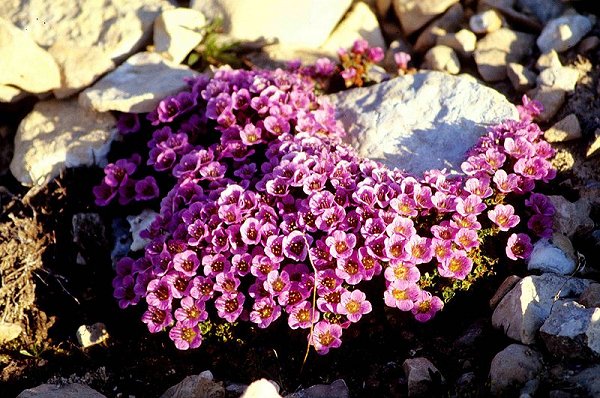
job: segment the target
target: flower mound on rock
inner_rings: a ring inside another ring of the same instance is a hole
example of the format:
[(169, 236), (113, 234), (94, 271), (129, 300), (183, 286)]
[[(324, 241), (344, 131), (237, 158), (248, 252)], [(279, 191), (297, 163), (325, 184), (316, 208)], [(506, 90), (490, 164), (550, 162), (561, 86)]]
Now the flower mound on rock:
[[(540, 237), (551, 233), (552, 206), (544, 195), (532, 193), (536, 180), (550, 180), (554, 174), (547, 159), (554, 154), (531, 119), (536, 103), (523, 106), (521, 121), (508, 121), (492, 129), (470, 153), (462, 168), (466, 176), (447, 175), (444, 171), (431, 170), (418, 179), (359, 156), (341, 141), (343, 131), (335, 120), (333, 108), (315, 95), (313, 79), (301, 73), (281, 71), (245, 71), (221, 69), (211, 79), (203, 76), (189, 81), (189, 90), (166, 99), (146, 119), (153, 132), (148, 140), (149, 151), (145, 163), (164, 176), (129, 182), (139, 160), (138, 156), (107, 166), (104, 180), (95, 190), (98, 204), (105, 205), (117, 196), (121, 205), (132, 199), (146, 200), (158, 195), (156, 180), (166, 181), (168, 193), (160, 201), (160, 214), (146, 232), (150, 242), (140, 258), (125, 257), (118, 262), (113, 287), (121, 308), (141, 303), (147, 308), (142, 318), (151, 333), (165, 330), (179, 349), (197, 348), (202, 342), (201, 324), (209, 319), (248, 320), (263, 329), (283, 317), (291, 329), (306, 329), (310, 343), (321, 354), (340, 346), (343, 331), (382, 303), (414, 315), (417, 321), (428, 321), (457, 290), (467, 289), (473, 281), (492, 272), (494, 261), (483, 249), (493, 241), (504, 240), (508, 259), (528, 258), (532, 245), (527, 230)], [(140, 124), (130, 115), (122, 115), (123, 133), (138, 129)]]

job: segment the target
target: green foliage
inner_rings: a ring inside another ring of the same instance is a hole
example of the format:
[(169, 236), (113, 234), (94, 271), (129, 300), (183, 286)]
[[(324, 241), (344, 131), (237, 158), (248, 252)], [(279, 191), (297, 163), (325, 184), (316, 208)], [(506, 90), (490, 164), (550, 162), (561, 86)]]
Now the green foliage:
[(243, 63), (239, 54), (242, 50), (239, 42), (233, 41), (225, 40), (222, 34), (223, 33), (222, 26), (224, 21), (220, 18), (216, 18), (203, 27), (204, 37), (202, 41), (187, 57), (185, 64), (197, 70), (202, 71), (210, 65), (219, 66), (227, 64), (235, 68), (239, 68), (243, 67)]

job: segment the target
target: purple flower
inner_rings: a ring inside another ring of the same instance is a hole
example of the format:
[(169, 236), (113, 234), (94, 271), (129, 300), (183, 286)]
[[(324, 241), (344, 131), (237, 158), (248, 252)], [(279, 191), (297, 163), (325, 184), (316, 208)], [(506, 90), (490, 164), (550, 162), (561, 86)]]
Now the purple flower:
[(182, 92), (173, 97), (169, 97), (161, 101), (160, 102), (156, 110), (159, 122), (164, 123), (168, 123), (191, 110), (195, 105), (195, 101), (190, 92)]
[(295, 306), (290, 313), (288, 319), (288, 323), (291, 329), (295, 329), (300, 328), (305, 329), (310, 328), (311, 325), (319, 321), (320, 315), (320, 311), (314, 311), (310, 302), (306, 301), (303, 301)]
[(472, 214), (477, 215), (481, 213), (485, 210), (486, 206), (482, 201), (480, 197), (476, 195), (472, 194), (467, 197), (468, 198), (463, 199), (459, 198), (457, 200), (458, 202), (456, 207), (456, 211), (463, 216), (472, 215)]
[(534, 214), (528, 221), (527, 225), (529, 229), (535, 233), (538, 237), (545, 238), (550, 238), (553, 233), (553, 217), (541, 214)]
[(115, 285), (113, 282), (114, 292), (114, 296), (118, 301), (119, 307), (123, 309), (131, 305), (134, 305), (138, 303), (141, 297), (135, 291), (135, 281), (134, 277), (130, 275), (126, 275), (120, 279), (119, 283)]
[(506, 248), (506, 253), (507, 257), (513, 260), (522, 259), (528, 259), (530, 256), (533, 248), (530, 237), (526, 234), (521, 233), (517, 234), (513, 234), (509, 237)]
[(331, 348), (338, 348), (341, 344), (342, 329), (340, 325), (330, 323), (323, 320), (315, 324), (312, 334), (309, 337), (309, 341), (315, 348), (318, 354), (323, 355), (327, 354)]
[(520, 217), (514, 214), (514, 207), (510, 205), (506, 205), (498, 204), (492, 210), (488, 211), (488, 215), (489, 219), (497, 225), (501, 231), (507, 231), (511, 228), (515, 227), (520, 221)]
[(365, 39), (361, 38), (358, 39), (357, 38), (353, 44), (351, 51), (356, 54), (362, 54), (366, 52), (369, 48), (369, 44)]
[(135, 113), (120, 113), (117, 123), (117, 127), (118, 131), (122, 134), (127, 134), (134, 133), (140, 130), (141, 124), (140, 125), (139, 115)]
[(420, 289), (415, 283), (404, 280), (393, 280), (388, 286), (384, 294), (384, 301), (387, 306), (391, 307), (395, 307), (403, 311), (409, 311), (413, 309), (414, 303), (418, 298), (420, 293)]
[(159, 196), (159, 190), (155, 178), (151, 176), (146, 176), (144, 179), (140, 180), (135, 183), (135, 200), (142, 201), (151, 200)]
[(239, 292), (238, 293), (229, 295), (230, 294), (225, 294), (221, 296), (215, 300), (215, 307), (218, 313), (218, 316), (226, 320), (231, 323), (235, 322), (240, 315), (243, 309), (243, 304), (245, 300), (245, 296)]
[(165, 329), (173, 320), (171, 312), (153, 306), (149, 306), (147, 312), (146, 310), (142, 316), (142, 321), (147, 324), (150, 333), (157, 333)]
[(333, 257), (338, 259), (343, 258), (347, 258), (351, 256), (354, 248), (356, 244), (356, 237), (353, 233), (346, 234), (345, 232), (337, 230), (333, 232), (332, 236), (327, 237), (325, 242), (329, 248), (329, 252)]
[(257, 324), (259, 328), (266, 328), (281, 315), (281, 307), (275, 303), (272, 298), (268, 297), (264, 297), (256, 301), (253, 306), (253, 311), (250, 312), (250, 321)]
[(202, 342), (202, 335), (199, 326), (188, 327), (184, 326), (181, 322), (177, 322), (174, 327), (173, 326), (169, 332), (170, 339), (174, 341), (176, 347), (181, 350), (186, 350), (192, 348), (196, 348), (200, 346)]
[(268, 292), (274, 297), (278, 296), (289, 289), (291, 285), (290, 278), (288, 274), (285, 270), (280, 273), (276, 270), (274, 270), (269, 272), (266, 279), (263, 283), (264, 289)]
[(112, 199), (116, 197), (119, 191), (114, 187), (112, 187), (103, 182), (99, 185), (92, 188), (95, 199), (96, 205), (101, 206), (105, 206), (109, 204)]
[(441, 299), (436, 296), (432, 296), (430, 292), (425, 291), (421, 291), (418, 296), (411, 311), (414, 315), (416, 320), (420, 322), (425, 322), (431, 319), (435, 314), (437, 312), (443, 308), (443, 303)]
[(183, 327), (192, 328), (209, 318), (208, 314), (205, 310), (205, 301), (199, 300), (194, 300), (192, 297), (188, 296), (181, 299), (180, 304), (181, 307), (175, 310), (175, 318)]
[(299, 261), (301, 262), (305, 260), (308, 253), (308, 247), (312, 240), (313, 239), (301, 232), (296, 230), (292, 232), (288, 235), (284, 237), (282, 242), (283, 252), (285, 256), (295, 261)]
[(378, 47), (375, 47), (367, 49), (367, 59), (370, 61), (368, 62), (377, 63), (381, 61), (382, 61), (384, 57), (384, 53), (382, 48)]
[(213, 279), (200, 276), (197, 276), (192, 280), (190, 292), (191, 297), (198, 300), (206, 301), (213, 297), (214, 291), (214, 283)]
[(359, 290), (355, 290), (351, 292), (349, 291), (342, 294), (339, 309), (339, 314), (346, 315), (349, 321), (354, 323), (359, 321), (364, 314), (369, 314), (372, 310), (372, 306), (370, 302), (366, 300), (366, 294)]
[(194, 277), (199, 266), (200, 262), (195, 252), (191, 250), (185, 250), (184, 252), (176, 254), (173, 258), (173, 263), (174, 269), (190, 277)]
[(555, 215), (555, 210), (554, 206), (548, 197), (545, 195), (537, 193), (532, 193), (529, 198), (530, 199), (525, 200), (525, 205), (529, 207), (534, 213), (542, 215), (551, 216)]

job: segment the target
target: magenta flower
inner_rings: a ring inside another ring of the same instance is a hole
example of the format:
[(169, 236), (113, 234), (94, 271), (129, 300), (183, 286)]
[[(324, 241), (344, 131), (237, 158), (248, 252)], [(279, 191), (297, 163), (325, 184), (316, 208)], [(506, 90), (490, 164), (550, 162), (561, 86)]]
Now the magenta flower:
[(446, 240), (437, 238), (433, 238), (431, 246), (433, 251), (436, 258), (439, 262), (443, 262), (451, 256), (453, 249), (452, 240)]
[(516, 191), (518, 184), (519, 179), (517, 175), (513, 174), (508, 174), (502, 169), (500, 169), (495, 172), (493, 179), (494, 183), (495, 183), (498, 190), (503, 193), (508, 193)]
[(531, 208), (532, 211), (537, 214), (549, 216), (553, 216), (555, 213), (555, 209), (552, 203), (549, 198), (545, 195), (536, 193), (532, 193), (529, 198), (530, 199), (525, 200), (525, 205)]
[(205, 310), (205, 302), (200, 300), (194, 300), (192, 297), (188, 296), (181, 299), (180, 303), (181, 307), (175, 310), (175, 319), (180, 322), (183, 327), (191, 328), (206, 320), (208, 318), (208, 314)]
[(314, 311), (310, 302), (306, 301), (303, 301), (295, 306), (290, 313), (288, 319), (288, 324), (291, 329), (296, 329), (300, 328), (305, 329), (310, 328), (311, 324), (318, 322), (320, 317), (320, 311)]
[(174, 341), (176, 347), (181, 350), (186, 350), (196, 348), (200, 346), (202, 342), (202, 335), (199, 326), (185, 327), (181, 322), (177, 322), (174, 327), (173, 326), (169, 332), (170, 339)]
[(487, 175), (483, 177), (473, 178), (468, 179), (465, 184), (465, 190), (470, 193), (478, 196), (481, 198), (486, 198), (492, 195), (494, 193), (490, 187), (490, 179)]
[(367, 59), (370, 61), (368, 62), (377, 63), (381, 61), (382, 61), (384, 57), (384, 53), (382, 48), (378, 47), (374, 47), (367, 49)]
[(140, 130), (141, 125), (139, 118), (139, 114), (131, 113), (123, 113), (119, 115), (117, 123), (117, 127), (118, 131), (122, 134), (127, 134), (134, 133)]
[(464, 216), (473, 214), (477, 215), (481, 213), (485, 210), (486, 206), (485, 204), (479, 196), (472, 194), (465, 199), (459, 198), (457, 200), (458, 202), (456, 207), (456, 211), (460, 214)]
[(174, 269), (190, 277), (194, 277), (199, 266), (200, 266), (200, 262), (195, 252), (191, 250), (186, 250), (181, 253), (177, 253), (173, 258), (173, 265)]
[(411, 59), (411, 55), (405, 52), (400, 51), (400, 52), (394, 54), (394, 60), (399, 71), (406, 71), (408, 68), (408, 63), (409, 63)]
[(395, 307), (403, 311), (409, 311), (413, 309), (414, 303), (418, 298), (421, 291), (416, 283), (405, 280), (399, 280), (401, 279), (390, 282), (384, 294), (384, 301), (386, 305), (393, 308)]
[(363, 266), (359, 260), (358, 254), (355, 250), (350, 257), (338, 259), (337, 264), (335, 271), (336, 275), (347, 283), (351, 285), (355, 285), (359, 283), (363, 280), (364, 276), (364, 270)]
[(295, 261), (301, 262), (305, 260), (308, 253), (308, 245), (312, 242), (312, 238), (308, 237), (311, 242), (307, 241), (307, 235), (297, 230), (292, 232), (288, 235), (284, 237), (282, 241), (283, 253), (285, 256)]
[(233, 295), (236, 293), (241, 282), (233, 271), (229, 271), (227, 272), (222, 272), (217, 274), (215, 280), (214, 290), (222, 293), (225, 295)]
[(505, 139), (504, 144), (504, 149), (506, 153), (517, 159), (525, 159), (529, 158), (535, 154), (535, 148), (526, 138), (522, 137), (517, 137), (514, 139), (509, 137)]
[(364, 314), (369, 314), (372, 310), (372, 306), (370, 302), (366, 300), (366, 296), (361, 290), (355, 290), (351, 292), (349, 290), (342, 294), (339, 310), (339, 314), (346, 315), (349, 321), (354, 323), (359, 321)]
[(215, 300), (215, 307), (217, 310), (218, 316), (226, 320), (231, 323), (235, 322), (240, 315), (243, 309), (243, 304), (245, 300), (245, 296), (239, 292), (236, 294), (225, 294), (221, 296)]
[(215, 284), (213, 279), (206, 277), (198, 276), (193, 278), (191, 284), (190, 295), (195, 299), (203, 301), (206, 301), (212, 298), (214, 294), (214, 286)]
[(453, 241), (459, 246), (466, 251), (468, 251), (479, 246), (478, 234), (475, 230), (466, 228), (461, 228), (457, 233)]
[(440, 298), (436, 296), (432, 296), (430, 292), (425, 291), (421, 291), (418, 296), (414, 303), (414, 306), (411, 311), (414, 315), (416, 320), (420, 322), (425, 322), (431, 319), (437, 312), (443, 308), (443, 302)]
[(520, 221), (520, 217), (514, 214), (514, 207), (511, 205), (506, 205), (498, 204), (492, 210), (488, 211), (488, 215), (489, 219), (497, 225), (501, 231), (507, 231), (511, 228), (515, 227)]
[(530, 237), (526, 234), (520, 233), (518, 234), (513, 234), (509, 237), (506, 248), (506, 253), (507, 257), (513, 260), (522, 259), (528, 259), (530, 256), (533, 248)]
[(290, 288), (291, 284), (289, 274), (285, 270), (280, 273), (276, 270), (272, 270), (274, 271), (269, 272), (266, 279), (263, 283), (263, 286), (266, 291), (274, 297), (277, 297)]
[(329, 248), (330, 255), (338, 259), (347, 258), (351, 256), (354, 248), (356, 244), (356, 237), (353, 233), (346, 234), (345, 232), (337, 230), (333, 232), (332, 236), (327, 237), (325, 242)]
[(163, 330), (170, 325), (173, 320), (172, 315), (170, 311), (163, 310), (153, 306), (149, 306), (147, 312), (146, 310), (142, 316), (142, 321), (147, 324), (148, 329), (150, 333), (157, 333)]
[(281, 315), (281, 307), (275, 303), (272, 298), (268, 297), (264, 297), (256, 301), (253, 306), (253, 311), (251, 311), (249, 317), (250, 321), (257, 324), (259, 328), (266, 328)]
[(182, 92), (173, 97), (169, 97), (161, 101), (160, 102), (157, 108), (157, 118), (160, 123), (168, 123), (172, 121), (176, 118), (188, 112), (196, 105), (193, 96), (187, 92)]
[(545, 238), (550, 238), (553, 233), (553, 218), (554, 217), (540, 214), (534, 214), (528, 221), (527, 225), (529, 229), (535, 233), (538, 237)]
[(131, 305), (134, 305), (138, 303), (141, 297), (141, 296), (136, 294), (135, 289), (135, 281), (134, 277), (130, 275), (126, 275), (120, 279), (119, 283), (115, 285), (113, 282), (114, 292), (114, 296), (118, 301), (119, 307), (123, 309)]
[(551, 164), (546, 160), (538, 157), (533, 157), (535, 158), (520, 159), (516, 162), (514, 168), (515, 172), (527, 178), (536, 180), (540, 180), (546, 176), (551, 168)]
[(150, 307), (152, 306), (162, 310), (170, 310), (173, 297), (172, 286), (168, 283), (166, 279), (162, 278), (163, 279), (155, 279), (150, 282), (147, 287), (148, 293), (146, 297), (146, 301)]
[(419, 270), (414, 264), (407, 261), (402, 261), (392, 260), (389, 265), (384, 272), (384, 276), (387, 281), (391, 282), (399, 280), (406, 281), (410, 283), (415, 283), (419, 280), (421, 275)]
[(323, 355), (327, 354), (331, 348), (338, 348), (341, 344), (342, 327), (336, 324), (332, 324), (323, 320), (316, 323), (312, 333), (309, 337), (309, 341), (315, 348), (318, 354)]
[(473, 262), (467, 255), (465, 251), (461, 250), (457, 250), (451, 253), (449, 258), (442, 262), (438, 266), (438, 271), (440, 276), (462, 280), (471, 272), (473, 266)]
[(432, 260), (434, 254), (431, 248), (431, 239), (418, 236), (419, 235), (413, 235), (407, 242), (405, 248), (405, 252), (408, 257), (406, 258), (415, 264), (419, 264), (426, 263)]

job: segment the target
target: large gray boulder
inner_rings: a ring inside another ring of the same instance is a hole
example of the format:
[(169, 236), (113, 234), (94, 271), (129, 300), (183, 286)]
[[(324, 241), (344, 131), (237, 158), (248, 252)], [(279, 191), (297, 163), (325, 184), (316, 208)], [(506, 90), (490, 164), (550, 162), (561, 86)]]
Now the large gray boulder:
[(486, 128), (507, 119), (516, 119), (518, 115), (515, 107), (502, 95), (470, 78), (453, 76), (433, 71), (399, 77), (370, 87), (352, 89), (328, 96), (329, 100), (336, 106), (338, 116), (348, 133), (347, 142), (353, 146), (361, 156), (383, 162), (390, 167), (397, 167), (412, 173), (419, 173), (432, 168), (447, 168), (455, 172), (459, 171), (467, 150), (477, 143), (478, 139), (486, 132)]
[(541, 376), (540, 373), (543, 367), (542, 355), (529, 347), (518, 344), (511, 344), (495, 356), (491, 362), (489, 375), (490, 383), (490, 392), (492, 396), (519, 396), (516, 392), (521, 388), (529, 381)]

